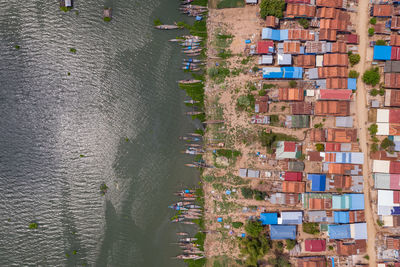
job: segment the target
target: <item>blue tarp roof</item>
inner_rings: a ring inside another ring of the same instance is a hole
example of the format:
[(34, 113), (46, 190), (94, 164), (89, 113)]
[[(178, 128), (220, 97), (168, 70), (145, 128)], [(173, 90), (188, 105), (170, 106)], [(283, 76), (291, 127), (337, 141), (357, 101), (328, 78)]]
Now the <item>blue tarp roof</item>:
[(328, 228), (328, 234), (330, 239), (347, 239), (351, 238), (351, 234), (350, 225), (348, 224), (344, 225), (329, 225)]
[(334, 223), (341, 224), (348, 223), (350, 222), (349, 211), (334, 211)]
[(364, 210), (364, 194), (348, 194), (352, 197), (351, 198), (350, 210)]
[(288, 30), (278, 30), (270, 28), (263, 28), (262, 31), (262, 39), (268, 39), (278, 41), (283, 41), (288, 39)]
[(357, 89), (357, 79), (355, 78), (348, 78), (348, 83), (347, 81), (348, 87), (348, 89), (355, 90)]
[(308, 180), (311, 180), (311, 185), (312, 183), (311, 190), (312, 191), (325, 191), (326, 189), (326, 174), (308, 174)]
[(375, 45), (374, 47), (373, 60), (391, 60), (391, 53), (392, 47), (390, 46), (379, 46)]
[(263, 70), (263, 78), (266, 79), (302, 79), (303, 75), (303, 68), (301, 67), (264, 67)]
[(391, 215), (400, 215), (400, 207), (393, 207), (393, 209), (391, 211)]
[(270, 235), (272, 240), (290, 239), (295, 240), (296, 238), (296, 226), (294, 225), (271, 225), (270, 228)]
[(278, 222), (278, 214), (276, 213), (261, 213), (260, 216), (260, 220), (263, 226), (264, 225), (276, 225)]

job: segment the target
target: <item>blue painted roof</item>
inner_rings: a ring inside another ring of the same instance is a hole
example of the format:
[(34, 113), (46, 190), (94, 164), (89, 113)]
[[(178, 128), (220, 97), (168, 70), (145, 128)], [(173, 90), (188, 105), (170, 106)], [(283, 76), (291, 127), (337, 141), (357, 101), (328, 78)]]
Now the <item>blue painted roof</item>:
[(393, 209), (391, 211), (391, 215), (400, 215), (400, 207), (393, 207)]
[(263, 28), (262, 31), (262, 39), (268, 39), (276, 41), (283, 41), (288, 39), (288, 30), (278, 30), (270, 28)]
[(260, 220), (263, 226), (264, 225), (276, 225), (278, 222), (278, 214), (276, 213), (261, 213), (260, 216)]
[(379, 46), (375, 45), (374, 48), (373, 59), (376, 60), (391, 60), (391, 53), (392, 47), (390, 46)]
[(348, 87), (348, 89), (355, 90), (357, 89), (357, 79), (355, 78), (348, 78), (348, 83), (347, 81)]
[(326, 189), (326, 174), (308, 174), (308, 180), (311, 180), (311, 191), (325, 191)]
[(334, 223), (341, 224), (349, 223), (350, 220), (349, 213), (350, 215), (349, 211), (334, 211)]
[(296, 238), (296, 226), (294, 225), (271, 225), (270, 228), (270, 235), (272, 240), (290, 239), (295, 240)]
[(281, 67), (281, 71), (282, 70), (284, 74), (283, 73), (283, 78), (300, 79), (302, 79), (303, 75), (303, 68), (301, 67)]
[(329, 225), (328, 228), (328, 234), (330, 239), (347, 239), (351, 238), (351, 234), (350, 225), (348, 224), (344, 225)]
[(364, 210), (364, 194), (347, 194), (351, 196), (350, 210)]

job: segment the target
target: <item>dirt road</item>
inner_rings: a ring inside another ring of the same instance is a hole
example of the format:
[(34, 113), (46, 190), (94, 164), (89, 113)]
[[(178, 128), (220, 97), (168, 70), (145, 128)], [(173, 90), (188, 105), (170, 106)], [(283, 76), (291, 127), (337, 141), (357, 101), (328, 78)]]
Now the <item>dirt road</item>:
[[(368, 235), (367, 246), (367, 252), (369, 256), (369, 266), (377, 267), (376, 258), (375, 242), (376, 232), (376, 225), (372, 208), (370, 192), (373, 187), (370, 166), (371, 166), (368, 151), (367, 136), (368, 138), (367, 121), (368, 111), (366, 99), (367, 90), (360, 76), (357, 85), (356, 104), (356, 118), (358, 122), (359, 140), (361, 150), (364, 154), (364, 163), (363, 167), (364, 185), (365, 209), (365, 214), (366, 218)], [(360, 36), (359, 51), (361, 59), (359, 63), (356, 67), (356, 70), (362, 75), (369, 66), (366, 66), (367, 49), (369, 45), (368, 35), (367, 32), (369, 19), (368, 14), (368, 0), (359, 0), (358, 15), (357, 28), (357, 32)]]

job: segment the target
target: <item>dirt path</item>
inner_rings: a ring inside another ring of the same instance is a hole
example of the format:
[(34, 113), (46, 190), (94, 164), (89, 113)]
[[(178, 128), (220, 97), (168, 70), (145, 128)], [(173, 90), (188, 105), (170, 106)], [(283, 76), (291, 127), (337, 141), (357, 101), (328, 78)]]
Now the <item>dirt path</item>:
[[(366, 100), (366, 93), (367, 93), (365, 85), (359, 77), (357, 86), (356, 103), (356, 110), (357, 108), (356, 116), (358, 123), (360, 149), (364, 154), (364, 163), (363, 167), (364, 185), (365, 211), (368, 235), (367, 246), (367, 252), (369, 256), (369, 266), (377, 267), (376, 258), (375, 240), (376, 236), (376, 226), (372, 206), (370, 192), (373, 187), (370, 166), (371, 166), (369, 157), (367, 141), (368, 132), (367, 127), (367, 122), (368, 110)], [(367, 33), (368, 23), (369, 19), (368, 14), (368, 0), (360, 0), (358, 8), (358, 17), (357, 32), (360, 36), (359, 51), (361, 59), (356, 68), (357, 71), (362, 75), (368, 67), (366, 65), (367, 49), (369, 45), (369, 41)]]

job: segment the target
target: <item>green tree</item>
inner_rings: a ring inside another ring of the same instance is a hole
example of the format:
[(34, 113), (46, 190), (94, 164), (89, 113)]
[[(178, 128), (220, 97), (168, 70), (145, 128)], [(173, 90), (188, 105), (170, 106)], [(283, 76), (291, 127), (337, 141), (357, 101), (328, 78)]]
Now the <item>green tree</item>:
[(381, 145), (380, 145), (382, 149), (392, 151), (394, 146), (395, 146), (394, 142), (391, 140), (387, 138), (386, 137), (383, 141), (382, 139)]
[(319, 143), (315, 145), (317, 151), (321, 152), (324, 151), (325, 147), (324, 149), (324, 144)]
[(303, 232), (311, 234), (319, 234), (320, 232), (318, 223), (306, 222), (308, 223), (303, 223)]
[(376, 45), (382, 46), (386, 46), (386, 41), (384, 40), (377, 40), (376, 43)]
[(349, 78), (358, 78), (359, 77), (359, 73), (358, 72), (354, 70), (350, 70), (349, 73)]
[(293, 80), (290, 80), (289, 83), (289, 87), (292, 88), (296, 88), (297, 86), (297, 82)]
[(373, 36), (375, 32), (374, 27), (373, 29), (372, 27), (368, 29), (368, 32), (369, 36)]
[(369, 92), (371, 96), (377, 96), (379, 92), (377, 89), (373, 88), (373, 89), (369, 91), (371, 92)]
[(369, 85), (370, 85), (374, 86), (378, 84), (380, 80), (379, 68), (377, 66), (376, 68), (372, 68), (368, 70), (364, 73), (362, 78), (364, 82), (365, 83)]
[(267, 93), (265, 89), (262, 89), (258, 92), (259, 96), (265, 96)]
[(288, 250), (292, 250), (296, 245), (296, 240), (287, 239), (286, 242), (286, 247)]
[(374, 143), (372, 144), (371, 145), (371, 152), (373, 152), (373, 153), (378, 151), (378, 144)]
[(232, 226), (235, 228), (239, 228), (243, 226), (243, 223), (241, 222), (232, 222)]
[(302, 18), (298, 20), (298, 22), (304, 29), (308, 29), (310, 24), (310, 23), (307, 19), (303, 18)]
[(256, 238), (257, 237), (258, 237), (263, 230), (264, 229), (260, 221), (248, 221), (248, 222), (245, 226), (245, 230), (248, 236)]
[(375, 25), (377, 21), (378, 20), (374, 17), (373, 16), (370, 20), (370, 24)]
[(252, 188), (246, 187), (242, 187), (241, 190), (241, 192), (244, 198), (247, 199), (252, 199), (254, 194), (254, 190), (250, 189)]
[(349, 56), (349, 61), (351, 65), (352, 66), (353, 66), (359, 63), (360, 59), (360, 55), (358, 54), (352, 54), (352, 52)]
[(283, 18), (283, 11), (285, 7), (285, 1), (283, 0), (262, 0), (260, 4), (260, 16), (264, 19), (268, 16), (274, 16), (280, 18), (280, 19)]
[(34, 222), (33, 222), (29, 224), (29, 228), (32, 229), (37, 229), (38, 228), (38, 224)]
[(378, 128), (377, 124), (372, 124), (368, 129), (370, 133), (371, 136), (375, 136), (378, 130)]

